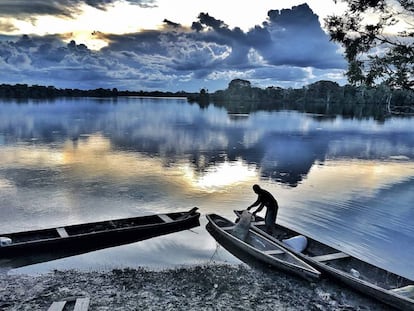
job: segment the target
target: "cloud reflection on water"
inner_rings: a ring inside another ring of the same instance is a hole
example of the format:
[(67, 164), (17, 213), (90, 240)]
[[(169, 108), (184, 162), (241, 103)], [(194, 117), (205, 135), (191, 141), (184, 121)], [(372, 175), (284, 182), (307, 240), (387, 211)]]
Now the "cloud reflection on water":
[[(414, 125), (411, 119), (392, 118), (380, 123), (370, 119), (362, 120), (335, 118), (322, 121), (310, 115), (290, 111), (252, 113), (246, 118), (235, 120), (230, 118), (225, 110), (211, 106), (204, 110), (178, 99), (119, 99), (117, 103), (89, 99), (59, 100), (54, 104), (0, 104), (0, 208), (10, 217), (0, 220), (2, 228), (26, 228), (96, 220), (198, 206), (203, 214), (214, 212), (233, 218), (233, 209), (245, 207), (256, 199), (251, 187), (253, 183), (259, 183), (276, 195), (281, 207), (278, 219), (332, 242), (337, 242), (356, 253), (364, 252), (377, 260), (389, 250), (400, 239), (412, 239), (414, 230), (407, 219), (412, 219), (413, 211), (409, 209), (414, 175)], [(200, 227), (200, 237), (197, 243), (205, 245), (210, 239)], [(408, 254), (401, 249), (394, 259)], [(199, 256), (207, 259), (204, 250)]]

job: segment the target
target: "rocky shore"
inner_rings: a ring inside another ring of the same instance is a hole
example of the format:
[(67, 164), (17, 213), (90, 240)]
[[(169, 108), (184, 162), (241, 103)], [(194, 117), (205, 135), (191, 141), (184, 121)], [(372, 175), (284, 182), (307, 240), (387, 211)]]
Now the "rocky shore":
[(313, 283), (273, 270), (256, 270), (243, 265), (237, 266), (213, 264), (204, 266), (196, 266), (160, 271), (152, 271), (144, 269), (129, 269), (106, 272), (57, 271), (36, 276), (0, 274), (0, 311), (47, 310), (51, 302), (85, 296), (90, 298), (89, 310), (255, 310), (366, 310), (385, 311), (392, 310), (384, 305), (329, 280), (321, 280)]

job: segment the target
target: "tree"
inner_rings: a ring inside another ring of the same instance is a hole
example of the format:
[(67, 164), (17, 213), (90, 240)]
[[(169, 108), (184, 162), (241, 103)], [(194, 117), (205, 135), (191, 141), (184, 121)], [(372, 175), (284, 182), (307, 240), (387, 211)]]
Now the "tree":
[(364, 85), (371, 86), (382, 83), (394, 88), (413, 89), (414, 85), (414, 0), (338, 0), (347, 3), (347, 8), (342, 16), (334, 15), (328, 16), (325, 20), (325, 24), (332, 40), (341, 44), (345, 50), (345, 56), (348, 61), (348, 67), (347, 76), (350, 83), (354, 85)]
[(237, 90), (245, 88), (251, 88), (251, 82), (247, 80), (239, 79), (234, 79), (229, 83), (228, 88), (228, 89)]

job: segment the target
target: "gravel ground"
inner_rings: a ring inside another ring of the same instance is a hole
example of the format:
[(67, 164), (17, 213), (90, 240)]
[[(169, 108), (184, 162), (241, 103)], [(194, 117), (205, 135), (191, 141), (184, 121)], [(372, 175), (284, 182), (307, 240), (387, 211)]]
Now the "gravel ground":
[(392, 310), (384, 305), (328, 280), (322, 280), (312, 283), (277, 271), (252, 269), (243, 265), (233, 266), (218, 264), (205, 265), (159, 271), (152, 271), (144, 269), (129, 269), (104, 272), (57, 271), (37, 276), (0, 274), (0, 310), (8, 311), (33, 310), (47, 310), (52, 302), (82, 296), (90, 297), (90, 310), (286, 310), (364, 310), (387, 311)]

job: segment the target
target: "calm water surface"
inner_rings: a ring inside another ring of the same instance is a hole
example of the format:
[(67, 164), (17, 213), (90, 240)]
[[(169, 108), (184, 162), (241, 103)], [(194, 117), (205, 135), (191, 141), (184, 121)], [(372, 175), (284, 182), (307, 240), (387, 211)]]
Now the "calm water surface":
[(390, 118), (385, 121), (346, 119), (340, 117), (328, 118), (291, 111), (258, 112), (247, 115), (230, 115), (224, 109), (211, 106), (204, 109), (180, 99), (123, 98), (117, 99), (61, 99), (53, 101), (0, 101), (0, 233), (188, 209), (197, 205), (202, 215), (200, 227), (191, 230), (132, 244), (15, 269), (8, 273), (38, 273), (67, 268), (94, 270), (142, 266), (154, 269), (213, 262), (240, 263), (237, 259), (218, 246), (205, 229), (205, 214), (218, 213), (234, 220), (233, 209), (245, 208), (257, 199), (250, 187), (256, 182), (273, 193), (280, 203), (279, 222), (414, 280), (414, 118)]

